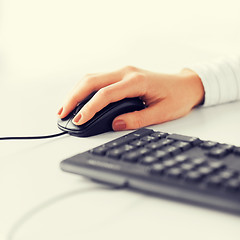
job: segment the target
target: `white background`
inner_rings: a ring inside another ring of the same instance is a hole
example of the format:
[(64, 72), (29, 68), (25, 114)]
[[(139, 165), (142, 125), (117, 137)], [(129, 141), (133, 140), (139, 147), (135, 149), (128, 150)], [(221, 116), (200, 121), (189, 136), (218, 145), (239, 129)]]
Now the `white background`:
[[(1, 119), (2, 125), (11, 124), (11, 129), (3, 129), (3, 134), (27, 134), (34, 133), (36, 128), (34, 122), (38, 119), (45, 124), (46, 130), (51, 130), (54, 125), (50, 125), (65, 97), (83, 75), (90, 73), (108, 71), (128, 65), (132, 65), (150, 70), (161, 72), (175, 72), (190, 64), (204, 61), (228, 54), (235, 54), (240, 52), (240, 19), (239, 15), (240, 5), (239, 0), (204, 0), (200, 1), (186, 0), (179, 1), (175, 0), (164, 1), (158, 0), (145, 0), (141, 1), (131, 0), (112, 1), (114, 0), (65, 1), (43, 0), (39, 1), (25, 0), (0, 0), (0, 93), (8, 91), (8, 96), (0, 94), (1, 106), (1, 114), (8, 117)], [(28, 124), (29, 133), (18, 130)], [(34, 101), (40, 98), (42, 102)], [(4, 89), (3, 84), (8, 85)], [(39, 133), (44, 132), (40, 128)]]
[[(175, 72), (190, 64), (208, 60), (224, 55), (240, 53), (240, 4), (238, 0), (205, 0), (197, 1), (191, 0), (145, 1), (129, 0), (113, 1), (107, 0), (71, 1), (42, 0), (38, 1), (28, 0), (0, 0), (0, 113), (1, 119), (0, 136), (17, 136), (47, 134), (58, 132), (56, 125), (56, 113), (66, 95), (81, 77), (87, 73), (108, 71), (128, 65), (132, 65), (154, 71), (163, 72)], [(116, 192), (98, 190), (74, 197), (66, 197), (76, 191), (98, 186), (79, 177), (62, 173), (59, 169), (59, 162), (64, 158), (85, 150), (121, 135), (123, 133), (108, 133), (85, 140), (66, 136), (57, 140), (22, 142), (1, 142), (0, 164), (0, 234), (7, 235), (20, 222), (14, 235), (13, 240), (44, 239), (125, 239), (135, 238), (148, 239), (240, 239), (239, 218), (227, 215), (124, 191)], [(238, 103), (205, 109), (197, 109), (185, 118), (154, 127), (158, 130), (181, 133), (240, 145), (239, 138), (239, 131), (236, 127), (240, 120)], [(25, 221), (21, 218), (32, 212)]]

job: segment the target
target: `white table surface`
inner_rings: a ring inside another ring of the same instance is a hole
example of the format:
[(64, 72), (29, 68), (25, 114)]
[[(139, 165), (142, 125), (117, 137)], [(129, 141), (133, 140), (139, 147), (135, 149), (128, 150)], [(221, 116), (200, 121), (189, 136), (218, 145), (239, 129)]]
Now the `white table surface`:
[[(1, 121), (0, 130), (1, 136), (21, 136), (50, 134), (59, 132), (56, 126), (56, 113), (66, 95), (83, 75), (90, 72), (107, 71), (130, 64), (155, 71), (174, 72), (191, 63), (210, 59), (224, 54), (240, 52), (240, 37), (238, 29), (240, 25), (238, 1), (231, 0), (226, 3), (215, 1), (171, 1), (167, 3), (159, 1), (96, 1), (59, 1), (51, 0), (38, 2), (32, 1), (11, 1), (3, 0), (1, 4), (2, 18), (0, 44), (0, 85)], [(227, 239), (240, 240), (240, 218), (229, 214), (167, 200), (125, 190), (114, 190), (92, 182), (79, 176), (62, 172), (58, 165), (63, 159), (101, 144), (128, 132), (112, 132), (88, 138), (79, 138), (67, 135), (53, 139), (28, 141), (2, 141), (0, 155), (0, 239), (9, 240), (56, 239), (60, 240), (99, 239), (141, 239), (187, 240), (214, 239), (223, 240)], [(186, 117), (170, 122), (150, 127), (157, 130), (194, 136), (206, 139), (240, 145), (240, 101), (213, 107), (195, 109)]]

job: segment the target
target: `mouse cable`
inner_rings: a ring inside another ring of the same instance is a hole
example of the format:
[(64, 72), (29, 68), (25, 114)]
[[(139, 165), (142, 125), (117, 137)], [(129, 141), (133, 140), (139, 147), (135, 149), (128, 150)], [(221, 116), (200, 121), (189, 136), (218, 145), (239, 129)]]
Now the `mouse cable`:
[(40, 136), (34, 136), (18, 137), (0, 137), (0, 140), (24, 140), (39, 139), (44, 139), (57, 137), (68, 133), (69, 132), (65, 131), (60, 133), (50, 135)]

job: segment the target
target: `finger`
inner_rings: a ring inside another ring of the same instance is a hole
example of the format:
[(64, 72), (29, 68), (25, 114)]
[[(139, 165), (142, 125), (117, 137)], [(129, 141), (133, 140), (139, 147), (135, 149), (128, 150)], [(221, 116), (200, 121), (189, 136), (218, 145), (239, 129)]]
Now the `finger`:
[(186, 109), (179, 111), (177, 109), (177, 104), (175, 104), (171, 102), (166, 99), (165, 99), (160, 102), (156, 104), (154, 104), (142, 110), (124, 114), (117, 117), (113, 120), (112, 127), (115, 131), (135, 129), (165, 122), (176, 119), (187, 114), (190, 111)]
[(135, 73), (127, 76), (121, 81), (115, 83), (105, 87), (99, 90), (89, 102), (85, 104), (83, 108), (79, 111), (78, 115), (73, 119), (74, 124), (80, 125), (86, 122), (92, 118), (96, 113), (105, 107), (109, 104), (113, 102), (115, 102), (125, 98), (135, 97), (144, 95), (144, 91), (145, 87), (143, 85), (145, 84), (143, 80), (144, 76), (140, 74)]
[(88, 75), (82, 80), (80, 81), (74, 89), (69, 95), (60, 109), (58, 113), (61, 119), (62, 118), (66, 117), (77, 105), (80, 102), (84, 99), (94, 91), (96, 91), (106, 86), (116, 82), (120, 80), (122, 76), (122, 74), (120, 70), (119, 70), (108, 73), (94, 74)]

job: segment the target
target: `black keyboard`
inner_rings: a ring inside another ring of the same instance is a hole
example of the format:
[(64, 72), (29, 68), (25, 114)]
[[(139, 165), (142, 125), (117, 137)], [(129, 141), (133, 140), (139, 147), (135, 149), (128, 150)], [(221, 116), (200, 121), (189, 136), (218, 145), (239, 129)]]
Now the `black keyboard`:
[(151, 130), (152, 129), (143, 128), (109, 142), (83, 153), (76, 155), (61, 162), (61, 168), (65, 171), (82, 175), (104, 183), (127, 187), (167, 198), (195, 204), (229, 212), (240, 215), (240, 147), (211, 141), (204, 141), (197, 138)]

